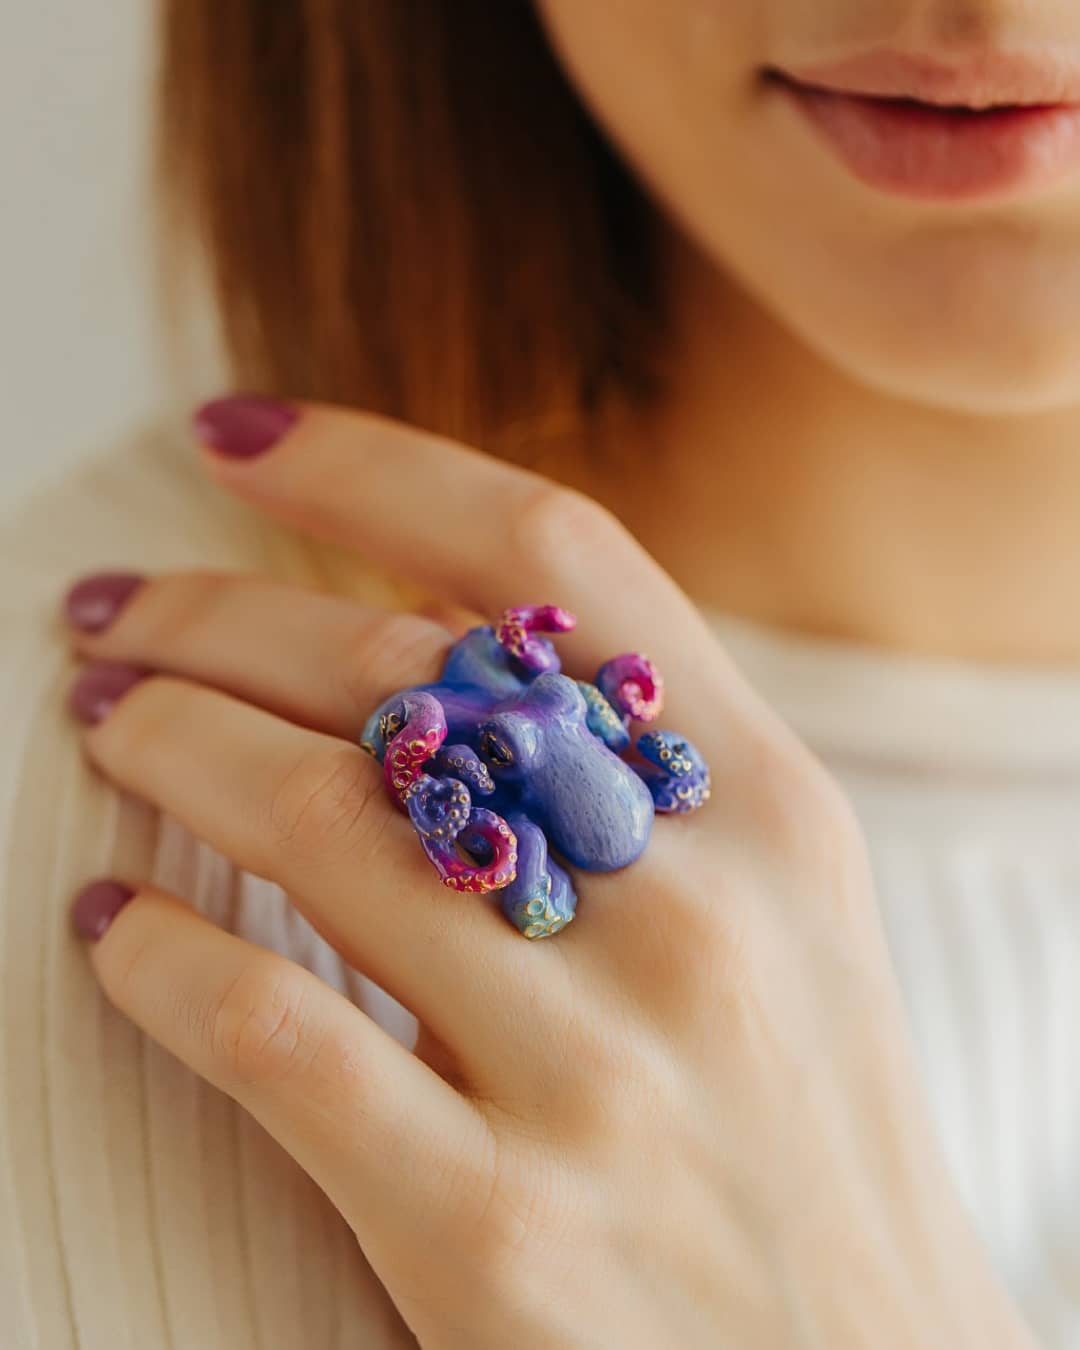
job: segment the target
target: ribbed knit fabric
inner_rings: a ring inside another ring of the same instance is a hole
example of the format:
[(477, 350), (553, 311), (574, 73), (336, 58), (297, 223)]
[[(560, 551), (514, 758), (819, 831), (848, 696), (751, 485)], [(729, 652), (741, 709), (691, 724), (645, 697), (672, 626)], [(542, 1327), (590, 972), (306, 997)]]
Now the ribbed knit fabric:
[[(317, 1190), (245, 1114), (142, 1037), (103, 1002), (66, 920), (71, 893), (94, 875), (150, 876), (232, 929), (301, 960), (365, 1006), (408, 1045), (416, 1032), (411, 1015), (340, 961), (291, 909), (278, 888), (241, 874), (174, 824), (103, 786), (84, 765), (62, 701), (71, 670), (56, 606), (70, 579), (91, 569), (209, 567), (263, 570), (308, 584), (341, 584), (335, 561), (256, 517), (199, 478), (186, 445), (151, 435), (109, 455), (34, 503), (0, 529), (0, 698), (5, 736), (0, 778), (0, 1346), (17, 1350), (368, 1350), (412, 1345), (344, 1226)], [(888, 656), (844, 644), (798, 639), (720, 617), (715, 622), (746, 675), (827, 762), (850, 792), (871, 842), (887, 934), (907, 1000), (930, 1101), (952, 1172), (997, 1265), (1048, 1348), (1080, 1347), (1080, 1021), (1080, 813), (1080, 672), (1005, 671)], [(390, 591), (372, 580), (366, 598), (387, 600)]]
[(716, 624), (744, 674), (828, 764), (853, 801), (870, 844), (887, 938), (906, 1001), (932, 1111), (953, 1177), (998, 1268), (1049, 1348), (1080, 1347), (1080, 715), (1080, 671), (1009, 670), (886, 655), (852, 645), (769, 632), (727, 618)]

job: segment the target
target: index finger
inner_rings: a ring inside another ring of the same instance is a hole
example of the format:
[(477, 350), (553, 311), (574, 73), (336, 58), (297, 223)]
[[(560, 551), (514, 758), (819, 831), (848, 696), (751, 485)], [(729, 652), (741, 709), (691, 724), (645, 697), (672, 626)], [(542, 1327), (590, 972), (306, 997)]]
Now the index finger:
[[(348, 546), (441, 597), (493, 618), (512, 605), (548, 602), (571, 608), (580, 621), (576, 632), (560, 643), (570, 665), (591, 675), (604, 660), (631, 647), (643, 647), (671, 678), (671, 692), (715, 690), (717, 677), (732, 680), (731, 667), (695, 606), (611, 513), (582, 494), (530, 471), (386, 417), (314, 404), (288, 406), (247, 398), (220, 400), (201, 409), (194, 425), (209, 453), (206, 466), (217, 481), (263, 509), (313, 535)], [(253, 422), (261, 429), (258, 454), (251, 454)]]

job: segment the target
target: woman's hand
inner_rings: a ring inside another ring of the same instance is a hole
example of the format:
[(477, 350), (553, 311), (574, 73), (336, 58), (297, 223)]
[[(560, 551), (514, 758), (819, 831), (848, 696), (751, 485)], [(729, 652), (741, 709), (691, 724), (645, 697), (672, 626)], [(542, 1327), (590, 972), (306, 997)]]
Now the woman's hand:
[(86, 668), (72, 694), (92, 760), (114, 782), (168, 811), (242, 867), (276, 881), (343, 956), (415, 1012), (423, 1027), (415, 1056), (309, 972), (218, 930), (173, 897), (98, 887), (76, 909), (106, 995), (144, 1030), (252, 1112), (332, 1197), (419, 1343), (434, 1350), (712, 1350), (716, 1347), (998, 1347), (1028, 1343), (962, 1215), (926, 1121), (860, 837), (842, 797), (822, 769), (741, 681), (692, 605), (607, 512), (580, 496), (523, 471), (380, 418), (308, 406), (295, 418), (271, 405), (229, 403), (202, 417), (207, 469), (220, 484), (302, 530), (337, 541), (468, 611), (492, 618), (512, 603), (555, 602), (578, 613), (579, 629), (560, 644), (568, 671), (590, 679), (603, 659), (631, 647), (647, 650), (667, 677), (665, 723), (681, 728), (712, 762), (713, 799), (695, 816), (658, 820), (645, 855), (622, 873), (580, 875), (578, 920), (552, 940), (524, 941), (487, 898), (445, 890), (356, 738), (369, 711), (392, 691), (436, 678), (452, 635), (436, 622), (245, 577), (174, 575), (111, 589), (84, 585), (68, 605)]

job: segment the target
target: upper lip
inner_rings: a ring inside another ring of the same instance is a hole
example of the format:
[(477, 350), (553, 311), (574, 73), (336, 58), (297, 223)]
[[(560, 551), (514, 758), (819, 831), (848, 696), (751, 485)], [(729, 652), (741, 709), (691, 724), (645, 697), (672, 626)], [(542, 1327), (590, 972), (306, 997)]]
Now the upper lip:
[(988, 50), (948, 62), (927, 54), (880, 49), (849, 58), (811, 65), (775, 66), (773, 72), (797, 82), (840, 93), (886, 98), (901, 98), (942, 106), (981, 108), (1024, 105), (1037, 106), (1080, 103), (1080, 61), (1058, 54), (1045, 52), (1036, 54)]

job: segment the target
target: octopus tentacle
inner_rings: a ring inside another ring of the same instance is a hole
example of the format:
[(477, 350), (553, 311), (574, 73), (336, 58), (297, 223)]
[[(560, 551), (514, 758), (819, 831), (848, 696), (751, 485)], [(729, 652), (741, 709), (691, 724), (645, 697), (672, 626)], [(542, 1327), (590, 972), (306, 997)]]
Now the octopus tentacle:
[[(420, 834), (421, 845), (447, 887), (461, 892), (480, 893), (503, 888), (512, 883), (516, 875), (518, 855), (517, 838), (506, 821), (500, 816), (486, 808), (471, 807), (464, 825), (458, 827), (453, 838), (433, 832)], [(457, 782), (456, 786), (468, 797), (468, 788)], [(425, 791), (425, 787), (417, 787), (415, 796)], [(460, 808), (456, 805), (447, 811), (447, 815)]]
[(663, 678), (655, 664), (642, 653), (625, 653), (611, 659), (601, 666), (594, 683), (617, 712), (625, 718), (641, 721), (652, 721), (660, 714), (663, 701)]
[(457, 838), (468, 821), (472, 805), (469, 789), (463, 782), (452, 778), (439, 779), (427, 774), (421, 774), (409, 791), (405, 803), (411, 822), (421, 838), (450, 842)]
[(535, 636), (537, 632), (557, 633), (570, 631), (577, 625), (575, 616), (563, 608), (552, 605), (512, 607), (504, 611), (495, 629), (496, 637), (501, 646), (511, 655), (532, 675), (560, 670), (560, 661), (553, 645), (545, 639)]
[(709, 769), (702, 755), (691, 742), (671, 731), (655, 730), (638, 737), (635, 747), (647, 762), (644, 767), (633, 766), (650, 790), (657, 813), (683, 813), (696, 810), (709, 798), (711, 789)]
[(576, 681), (586, 701), (586, 724), (589, 730), (601, 740), (609, 749), (618, 754), (625, 750), (630, 744), (630, 736), (624, 719), (595, 685), (582, 681)]
[(443, 745), (434, 756), (432, 770), (436, 775), (459, 779), (467, 785), (472, 793), (487, 796), (494, 792), (495, 784), (487, 766), (471, 746), (459, 744), (450, 746)]
[(535, 939), (552, 935), (572, 921), (578, 900), (571, 881), (565, 870), (550, 857), (545, 833), (525, 815), (515, 814), (509, 819), (518, 841), (518, 866), (516, 879), (501, 893), (500, 904), (503, 914), (526, 938)]
[[(389, 795), (409, 814), (425, 852), (446, 885), (459, 891), (484, 892), (510, 884), (516, 874), (517, 841), (503, 818), (486, 809), (473, 807), (469, 787), (458, 778), (437, 778), (425, 771), (425, 765), (438, 755), (447, 734), (446, 714), (439, 700), (427, 691), (407, 691), (383, 716), (376, 737), (386, 741), (383, 761), (384, 775)], [(483, 792), (486, 774), (468, 770), (469, 759), (478, 758), (464, 747), (452, 747), (460, 751), (467, 770)]]
[(384, 777), (389, 794), (403, 808), (409, 792), (422, 773), (424, 764), (435, 755), (445, 739), (447, 732), (446, 718), (442, 705), (434, 695), (420, 691), (408, 691), (401, 696), (400, 705), (396, 704), (382, 715), (381, 734), (386, 743), (383, 758)]

